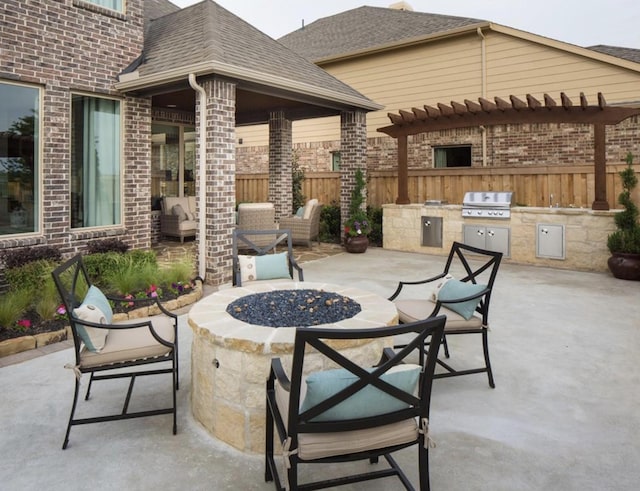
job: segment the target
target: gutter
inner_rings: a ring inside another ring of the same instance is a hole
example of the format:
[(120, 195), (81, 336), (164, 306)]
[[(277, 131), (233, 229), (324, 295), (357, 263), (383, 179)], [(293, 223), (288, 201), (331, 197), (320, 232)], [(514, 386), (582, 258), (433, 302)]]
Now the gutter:
[(188, 78), (189, 84), (198, 94), (200, 106), (200, 113), (198, 134), (199, 142), (199, 162), (200, 168), (198, 174), (198, 207), (199, 211), (198, 222), (199, 231), (198, 250), (198, 273), (204, 284), (206, 272), (206, 263), (205, 259), (206, 249), (206, 148), (206, 92), (203, 87), (197, 84), (195, 73), (189, 73)]

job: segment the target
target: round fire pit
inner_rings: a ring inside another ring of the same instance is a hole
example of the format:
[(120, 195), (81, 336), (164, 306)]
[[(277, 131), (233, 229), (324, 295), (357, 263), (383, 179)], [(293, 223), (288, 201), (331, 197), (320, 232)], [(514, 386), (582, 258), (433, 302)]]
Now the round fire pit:
[[(194, 416), (212, 435), (245, 452), (260, 453), (264, 449), (265, 385), (272, 357), (282, 357), (285, 368), (290, 366), (297, 325), (306, 325), (306, 321), (290, 320), (290, 327), (261, 325), (262, 319), (267, 323), (267, 318), (294, 319), (296, 311), (316, 309), (324, 315), (333, 310), (348, 312), (340, 319), (314, 324), (319, 318), (312, 319), (309, 325), (342, 329), (371, 328), (396, 324), (398, 320), (395, 305), (381, 296), (354, 288), (307, 282), (256, 282), (244, 287), (225, 289), (203, 298), (193, 306), (188, 315), (188, 322), (194, 333), (192, 349), (191, 386), (192, 409)], [(339, 340), (338, 349), (354, 354), (360, 363), (372, 365), (379, 361), (383, 348), (389, 346), (382, 340)], [(246, 313), (251, 316), (252, 306), (265, 311), (245, 319), (235, 318), (236, 314)], [(323, 357), (318, 357), (314, 370), (328, 368)], [(270, 314), (272, 300), (277, 305), (278, 315)], [(355, 310), (338, 308), (347, 305)]]

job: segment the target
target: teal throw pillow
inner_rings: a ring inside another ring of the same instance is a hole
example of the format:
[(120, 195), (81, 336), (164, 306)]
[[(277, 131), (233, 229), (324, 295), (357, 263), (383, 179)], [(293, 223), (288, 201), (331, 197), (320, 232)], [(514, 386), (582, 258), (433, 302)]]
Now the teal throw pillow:
[[(314, 418), (313, 421), (327, 421), (346, 420), (376, 416), (404, 409), (408, 407), (406, 403), (390, 395), (371, 385), (367, 385), (347, 399)], [(303, 412), (313, 407), (359, 380), (357, 376), (345, 369), (335, 369), (315, 372), (306, 379), (307, 393), (299, 411)], [(410, 394), (415, 392), (421, 369), (420, 365), (410, 364), (394, 366), (381, 376), (382, 380)]]
[(453, 279), (449, 279), (438, 292), (438, 300), (446, 304), (446, 308), (459, 314), (467, 320), (471, 319), (476, 308), (482, 297), (475, 298), (465, 302), (455, 303), (446, 303), (447, 301), (467, 297), (478, 293), (486, 289), (486, 285), (463, 282)]
[(113, 316), (113, 312), (109, 301), (103, 293), (97, 286), (91, 285), (83, 301), (83, 305), (93, 305), (97, 307), (104, 315), (107, 324), (111, 324)]
[(296, 217), (302, 218), (304, 213), (304, 206), (302, 206), (298, 208), (295, 214)]
[(267, 254), (255, 257), (255, 267), (257, 280), (263, 280), (285, 278), (291, 279), (288, 266), (287, 253), (283, 252), (284, 253), (272, 254)]

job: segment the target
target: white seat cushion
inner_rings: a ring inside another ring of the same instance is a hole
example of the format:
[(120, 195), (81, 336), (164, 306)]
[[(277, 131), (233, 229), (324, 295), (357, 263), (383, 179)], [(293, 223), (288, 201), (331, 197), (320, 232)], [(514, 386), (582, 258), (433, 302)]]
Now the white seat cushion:
[[(394, 302), (398, 311), (400, 323), (409, 323), (428, 318), (432, 313), (437, 303), (431, 300), (417, 299), (409, 299), (405, 300), (397, 300)], [(459, 314), (442, 306), (439, 312), (440, 315), (446, 315), (447, 319), (445, 327), (445, 331), (482, 328), (482, 320), (476, 312), (468, 321)]]
[[(415, 440), (418, 436), (418, 429), (416, 420), (412, 418), (399, 422), (369, 429), (328, 433), (306, 433), (298, 435), (298, 457), (304, 460), (313, 460), (333, 456), (341, 455), (408, 443)], [(275, 387), (277, 405), (287, 425), (287, 419), (289, 400), (289, 393), (283, 389), (280, 384), (276, 382)], [(306, 389), (304, 383), (302, 383), (300, 400), (304, 400)]]
[[(85, 348), (81, 352), (81, 367), (87, 368), (127, 361), (151, 358), (167, 355), (172, 349), (159, 343), (152, 335), (147, 327), (131, 329), (110, 329), (104, 346), (100, 352), (92, 352)], [(118, 325), (124, 325), (152, 320), (153, 326), (157, 334), (166, 341), (173, 343), (174, 337), (173, 319), (164, 315), (149, 317), (114, 323)]]

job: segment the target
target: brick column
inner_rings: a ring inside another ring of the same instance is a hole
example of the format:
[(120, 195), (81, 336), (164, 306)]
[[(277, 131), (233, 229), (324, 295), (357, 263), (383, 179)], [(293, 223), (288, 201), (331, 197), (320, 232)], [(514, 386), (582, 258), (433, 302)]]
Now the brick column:
[[(198, 160), (196, 174), (196, 197), (203, 191), (206, 195), (206, 209), (205, 213), (206, 229), (206, 249), (204, 258), (199, 257), (198, 261), (205, 260), (206, 284), (218, 285), (231, 280), (231, 236), (235, 221), (235, 121), (236, 89), (235, 84), (215, 78), (198, 82), (206, 91), (206, 107), (204, 112), (206, 119), (206, 160), (204, 164)], [(204, 114), (198, 98), (196, 97), (196, 131), (199, 131), (199, 121)], [(206, 190), (199, 189), (199, 172), (206, 172)], [(198, 134), (197, 149), (199, 156), (199, 147), (202, 143), (202, 137)], [(197, 240), (201, 240), (198, 230)]]
[(291, 215), (293, 198), (292, 191), (292, 122), (285, 117), (284, 111), (275, 111), (270, 113), (269, 124), (269, 187), (268, 191), (269, 201), (274, 203), (276, 219)]
[[(341, 225), (348, 219), (349, 206), (351, 201), (351, 195), (355, 185), (355, 173), (357, 169), (362, 169), (366, 181), (367, 174), (367, 166), (366, 113), (362, 111), (341, 112), (341, 160), (340, 164), (341, 180), (340, 202), (341, 210)], [(341, 227), (341, 236), (343, 233), (343, 227)]]

